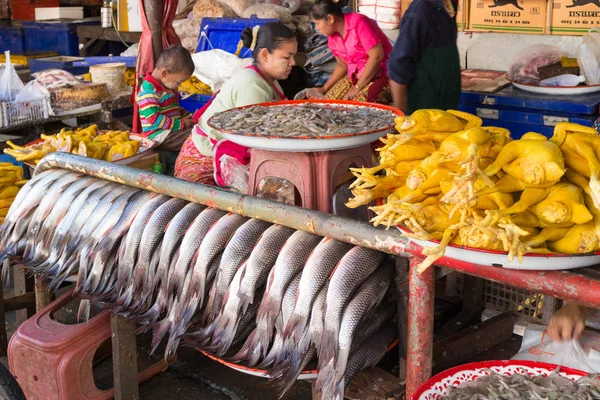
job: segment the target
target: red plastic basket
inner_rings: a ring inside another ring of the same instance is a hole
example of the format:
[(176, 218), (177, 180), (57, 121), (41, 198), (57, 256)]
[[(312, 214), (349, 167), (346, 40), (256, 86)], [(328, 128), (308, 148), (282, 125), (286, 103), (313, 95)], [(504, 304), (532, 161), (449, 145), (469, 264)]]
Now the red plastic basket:
[[(497, 360), (466, 364), (449, 369), (434, 376), (427, 381), (412, 395), (411, 400), (440, 400), (446, 393), (449, 387), (454, 386), (458, 386), (466, 382), (474, 381), (478, 377), (489, 375), (487, 369), (491, 370), (497, 373), (509, 376), (517, 373), (533, 375), (542, 375), (546, 376), (556, 370), (559, 366), (552, 364), (528, 361), (519, 361), (515, 360), (503, 361)], [(564, 367), (560, 367), (560, 374), (575, 381), (581, 377), (588, 374), (582, 371)]]

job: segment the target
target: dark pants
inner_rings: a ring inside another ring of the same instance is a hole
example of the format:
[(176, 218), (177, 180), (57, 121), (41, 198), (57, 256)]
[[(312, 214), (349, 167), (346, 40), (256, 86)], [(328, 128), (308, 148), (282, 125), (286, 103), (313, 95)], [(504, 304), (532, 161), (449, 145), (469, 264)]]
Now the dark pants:
[(164, 142), (160, 144), (157, 148), (158, 151), (174, 152), (178, 153), (181, 149), (184, 143), (191, 134), (192, 129), (191, 127), (178, 131), (174, 131), (170, 132)]

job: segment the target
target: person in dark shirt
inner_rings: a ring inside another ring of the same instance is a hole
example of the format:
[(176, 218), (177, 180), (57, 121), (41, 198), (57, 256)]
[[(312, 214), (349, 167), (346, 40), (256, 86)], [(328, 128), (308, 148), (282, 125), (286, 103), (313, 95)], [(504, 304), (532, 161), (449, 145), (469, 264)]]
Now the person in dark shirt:
[(455, 7), (451, 0), (415, 0), (405, 13), (401, 21), (399, 35), (388, 62), (388, 71), (395, 107), (408, 114), (420, 109), (454, 109), (458, 107), (461, 85), (460, 59), (456, 42), (457, 38), (457, 28), (455, 18)]

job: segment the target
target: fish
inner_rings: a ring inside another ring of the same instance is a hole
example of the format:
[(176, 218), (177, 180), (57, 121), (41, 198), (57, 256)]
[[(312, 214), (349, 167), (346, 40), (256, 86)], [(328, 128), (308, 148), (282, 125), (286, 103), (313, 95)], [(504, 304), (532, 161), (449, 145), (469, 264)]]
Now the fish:
[(138, 257), (138, 252), (145, 226), (147, 225), (149, 220), (158, 208), (171, 198), (165, 195), (159, 195), (146, 203), (136, 216), (128, 232), (124, 241), (125, 245), (123, 256), (119, 258), (118, 262), (117, 285), (117, 290), (115, 304), (122, 304), (126, 300), (121, 297), (127, 289), (132, 287), (127, 285), (132, 277), (133, 268)]
[(303, 278), (303, 273), (299, 273), (290, 283), (287, 288), (282, 301), (281, 312), (278, 318), (280, 319), (279, 323), (276, 323), (276, 327), (278, 327), (272, 347), (267, 355), (259, 366), (261, 368), (266, 368), (272, 365), (277, 359), (279, 355), (284, 349), (285, 340), (284, 333), (284, 328), (292, 316), (295, 309), (295, 303), (299, 290), (301, 290), (301, 285)]
[[(346, 369), (347, 361), (350, 354), (354, 336), (361, 322), (370, 319), (370, 315), (377, 307), (381, 302), (388, 290), (392, 281), (395, 271), (395, 266), (391, 263), (385, 263), (366, 279), (344, 310), (343, 317), (341, 322), (338, 343), (338, 348), (334, 371), (335, 379), (331, 377), (324, 377), (325, 381), (331, 381), (329, 390), (333, 390), (341, 380)], [(323, 371), (323, 374), (328, 372)]]
[(321, 237), (302, 231), (296, 231), (289, 238), (284, 245), (267, 279), (267, 286), (264, 298), (260, 305), (257, 315), (257, 327), (252, 342), (249, 346), (255, 351), (259, 352), (260, 358), (264, 358), (268, 349), (273, 333), (275, 319), (280, 312), (282, 300), (288, 285), (294, 278), (304, 267), (309, 256), (322, 239)]
[(384, 259), (384, 254), (378, 251), (356, 246), (343, 257), (334, 271), (330, 279), (325, 308), (324, 331), (321, 346), (318, 350), (319, 360), (319, 374), (316, 384), (316, 388), (319, 392), (324, 384), (333, 383), (338, 348), (339, 330), (344, 308), (357, 287), (372, 273), (378, 268)]
[[(338, 400), (343, 400), (344, 397), (345, 385), (351, 381), (360, 370), (374, 366), (378, 364), (386, 353), (389, 347), (397, 337), (397, 329), (395, 323), (389, 322), (371, 336), (371, 338), (358, 348), (349, 358), (344, 377), (336, 387), (335, 393), (330, 397), (323, 397)], [(323, 396), (327, 396), (324, 392)]]
[(150, 294), (151, 290), (150, 286), (154, 279), (155, 271), (150, 268), (150, 262), (158, 244), (163, 239), (166, 227), (181, 210), (186, 206), (187, 202), (176, 198), (172, 198), (157, 208), (148, 221), (143, 232), (138, 253), (136, 268), (134, 273), (135, 277), (134, 280), (139, 284), (132, 289), (135, 295), (145, 298)]
[(341, 259), (353, 246), (346, 243), (327, 238), (324, 238), (310, 256), (303, 270), (302, 278), (296, 299), (294, 311), (289, 321), (285, 327), (284, 339), (294, 345), (298, 343), (309, 320), (309, 314), (314, 301), (320, 290), (327, 280)]
[(206, 207), (206, 206), (195, 203), (188, 203), (175, 216), (168, 225), (165, 231), (162, 248), (160, 255), (160, 260), (157, 269), (157, 274), (149, 290), (154, 290), (162, 281), (168, 279), (168, 273), (174, 253), (178, 250), (182, 240), (188, 229), (195, 219)]
[(200, 246), (197, 253), (196, 261), (190, 271), (190, 278), (187, 285), (184, 284), (178, 296), (181, 309), (179, 313), (179, 317), (185, 320), (189, 320), (196, 310), (203, 308), (207, 287), (207, 277), (209, 269), (215, 257), (224, 250), (228, 243), (239, 227), (243, 225), (249, 219), (237, 214), (228, 214), (220, 219), (210, 228)]
[(260, 237), (272, 224), (258, 219), (250, 219), (239, 227), (225, 248), (222, 260), (216, 275), (216, 285), (213, 299), (208, 299), (213, 307), (207, 307), (204, 320), (206, 322), (211, 322), (216, 316), (221, 308), (224, 296), (232, 280), (240, 266), (250, 255)]
[(396, 116), (393, 112), (366, 106), (355, 106), (351, 107), (331, 105), (324, 106), (316, 104), (305, 104), (301, 105), (262, 106), (258, 105), (245, 108), (228, 110), (215, 114), (211, 120), (211, 126), (217, 129), (239, 134), (260, 136), (300, 138), (305, 137), (320, 137), (332, 135), (345, 135), (384, 130), (392, 128)]
[[(441, 398), (443, 400), (493, 399), (521, 399), (528, 400), (551, 399), (562, 399), (577, 400), (600, 399), (600, 393), (598, 389), (599, 374), (592, 374), (579, 378), (576, 382), (559, 374), (560, 367), (547, 376), (515, 373), (509, 376), (487, 369), (485, 375), (476, 377), (471, 381), (467, 381), (457, 386), (449, 386)], [(595, 383), (590, 384), (593, 380)]]

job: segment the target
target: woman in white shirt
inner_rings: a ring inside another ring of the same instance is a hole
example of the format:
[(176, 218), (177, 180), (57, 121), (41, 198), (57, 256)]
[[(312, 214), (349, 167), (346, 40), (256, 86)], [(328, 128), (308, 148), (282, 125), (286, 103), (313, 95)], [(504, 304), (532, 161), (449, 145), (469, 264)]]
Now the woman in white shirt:
[(195, 126), (190, 137), (184, 144), (175, 164), (175, 177), (200, 183), (224, 185), (220, 173), (220, 157), (225, 154), (234, 157), (243, 164), (249, 163), (250, 155), (246, 148), (224, 139), (223, 133), (209, 127), (207, 122), (214, 114), (230, 109), (265, 102), (285, 100), (282, 88), (277, 81), (288, 77), (294, 65), (294, 57), (297, 51), (297, 41), (292, 30), (280, 23), (269, 23), (259, 27), (247, 28), (242, 32), (241, 39), (244, 46), (252, 50), (253, 64), (237, 73), (216, 93), (208, 104), (194, 114)]

